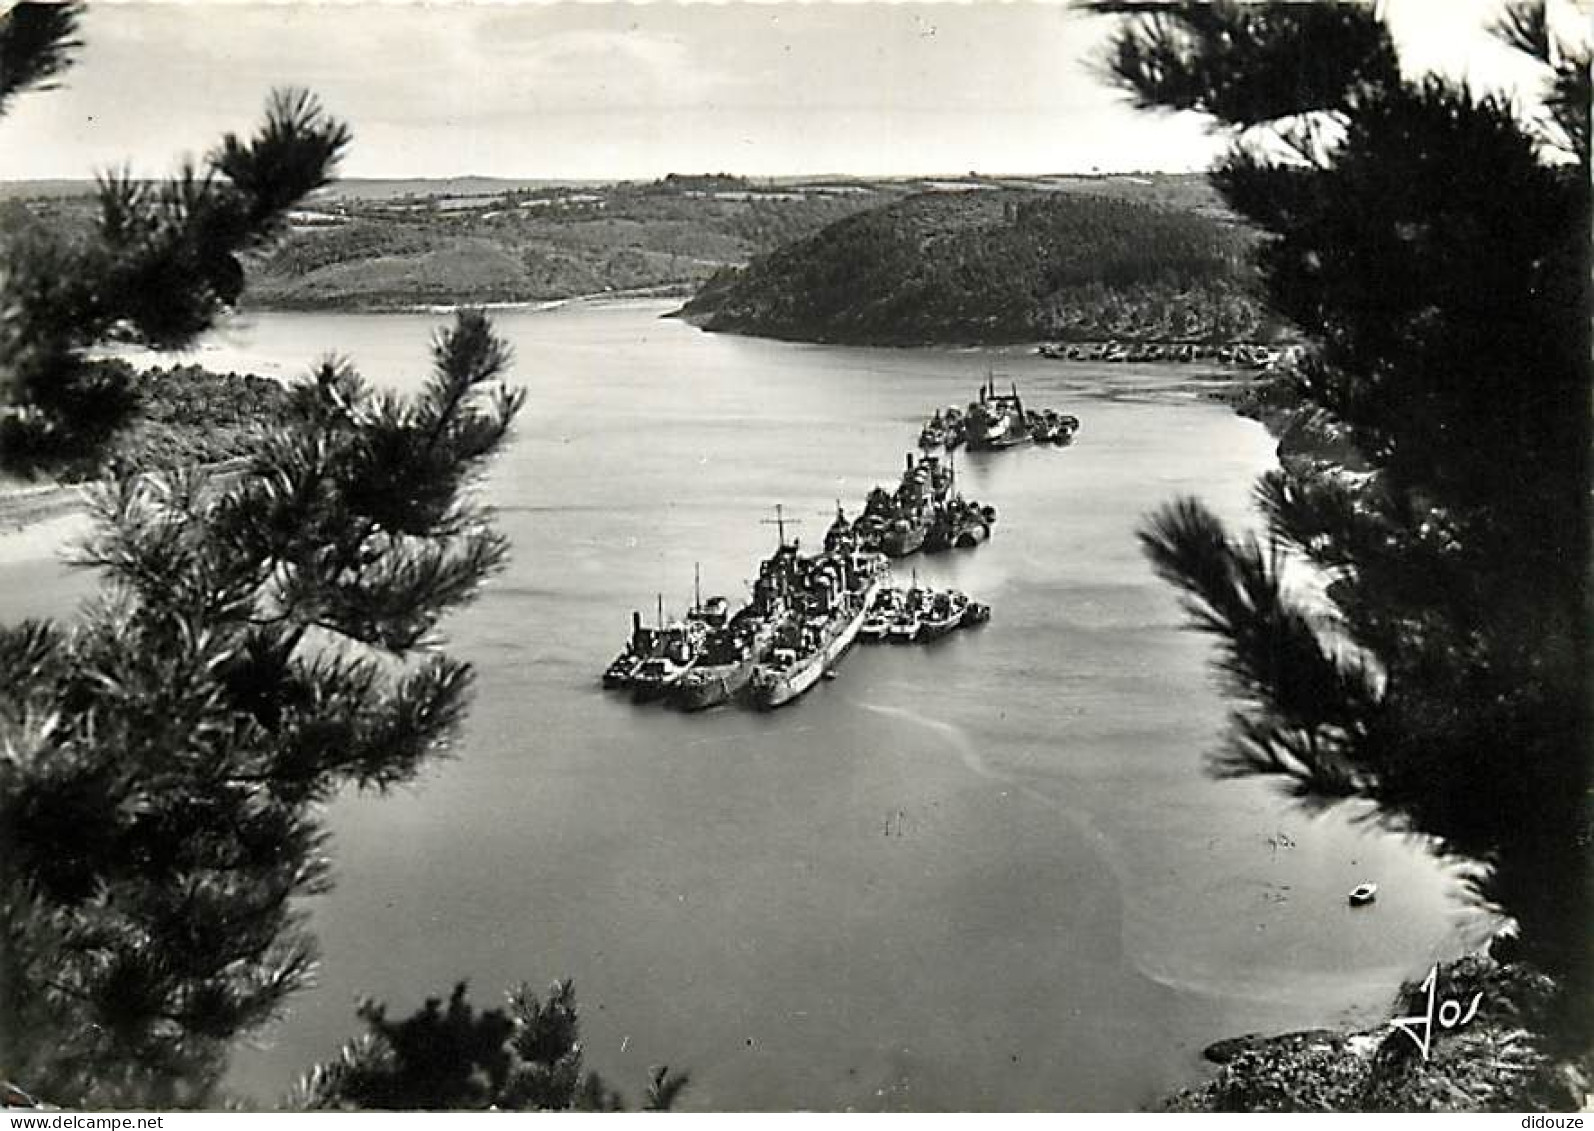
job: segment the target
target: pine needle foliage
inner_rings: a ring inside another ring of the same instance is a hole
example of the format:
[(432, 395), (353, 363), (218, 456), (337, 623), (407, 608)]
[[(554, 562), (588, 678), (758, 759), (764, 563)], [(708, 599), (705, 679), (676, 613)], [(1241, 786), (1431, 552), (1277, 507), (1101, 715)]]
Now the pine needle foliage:
[[(377, 390), (346, 363), (329, 358), (291, 391), (285, 410), (243, 463), (222, 473), (193, 469), (107, 481), (94, 496), (97, 524), (77, 560), (103, 580), (97, 599), (70, 622), (32, 621), (0, 627), (0, 1066), (57, 1105), (164, 1108), (210, 1104), (234, 1042), (270, 1022), (313, 972), (316, 951), (297, 901), (329, 886), (321, 805), (345, 788), (390, 789), (450, 749), (472, 691), (471, 667), (441, 650), (436, 627), (503, 564), (509, 548), (471, 488), (504, 440), (524, 397), (505, 386), (511, 351), (480, 312), (463, 312), (432, 341), (432, 377), (413, 398)], [(239, 296), (239, 256), (275, 236), (293, 205), (329, 179), (350, 135), (307, 94), (276, 94), (253, 136), (227, 136), (208, 161), (158, 185), (109, 174), (100, 181), (100, 224), (86, 238), (26, 228), (0, 251), (0, 449), (7, 464), (38, 465), (103, 446), (133, 401), (125, 369), (86, 361), (87, 349), (115, 337), (167, 348), (190, 342)], [(45, 84), (71, 60), (81, 6), (21, 4), (0, 15), (0, 98)]]
[[(1568, 1019), (1594, 1017), (1588, 994), (1591, 854), (1587, 572), (1589, 544), (1589, 60), (1586, 47), (1557, 41), (1543, 2), (1509, 3), (1496, 29), (1501, 40), (1540, 66), (1544, 99), (1529, 108), (1445, 78), (1402, 76), (1396, 46), (1372, 5), (1103, 0), (1084, 7), (1123, 17), (1103, 68), (1143, 106), (1205, 112), (1233, 141), (1212, 179), (1230, 205), (1265, 233), (1257, 256), (1266, 300), (1313, 344), (1290, 384), (1302, 412), (1340, 428), (1356, 445), (1366, 469), (1357, 475), (1312, 459), (1287, 459), (1257, 485), (1269, 543), (1232, 534), (1197, 500), (1178, 500), (1150, 518), (1140, 538), (1154, 568), (1182, 591), (1196, 626), (1219, 641), (1219, 665), (1243, 705), (1213, 768), (1221, 775), (1271, 775), (1308, 805), (1359, 799), (1384, 826), (1430, 838), (1442, 851), (1478, 864), (1475, 898), (1515, 919), (1524, 953), (1568, 985)], [(1310, 561), (1328, 581), (1326, 606), (1289, 591), (1282, 574), (1286, 555)]]
[[(368, 1001), (357, 1011), (368, 1031), (346, 1044), (336, 1058), (313, 1069), (300, 1083), (293, 1107), (312, 1110), (380, 1110), (621, 1111), (625, 1100), (596, 1073), (585, 1070), (573, 982), (566, 980), (553, 983), (544, 1001), (523, 984), (507, 995), (507, 1008), (478, 1011), (468, 1002), (466, 984), (456, 985), (446, 1005), (435, 997), (406, 1019), (390, 1022), (385, 1005)], [(643, 1110), (669, 1111), (689, 1083), (689, 1075), (657, 1065), (651, 1069)]]
[(0, 114), (5, 112), (15, 95), (29, 89), (51, 89), (56, 76), (69, 67), (81, 43), (76, 37), (82, 8), (80, 4), (28, 2), (11, 5), (0, 17)]
[(6, 1066), (56, 1102), (203, 1104), (234, 1039), (268, 1021), (309, 976), (315, 951), (294, 902), (328, 886), (320, 805), (346, 786), (384, 789), (411, 780), (424, 763), (448, 751), (470, 697), (471, 667), (437, 650), (436, 624), (504, 563), (508, 545), (466, 489), (504, 439), (522, 398), (501, 385), (510, 355), (481, 313), (463, 313), (434, 342), (434, 377), (413, 400), (373, 392), (350, 366), (327, 363), (296, 390), (298, 420), (275, 433), (243, 469), (223, 477), (195, 473), (124, 479), (98, 491), (98, 526), (78, 558), (105, 578), (101, 598), (71, 626), (29, 622), (0, 630), (0, 817), (7, 877)]
[[(169, 349), (187, 346), (238, 301), (245, 280), (240, 256), (263, 248), (285, 231), (289, 213), (314, 191), (328, 184), (352, 137), (347, 125), (327, 115), (312, 94), (284, 89), (270, 96), (262, 125), (247, 138), (229, 134), (202, 163), (188, 162), (164, 182), (140, 180), (125, 171), (107, 171), (98, 179), (98, 222), (87, 232), (62, 231), (37, 222), (20, 226), (0, 250), (0, 469), (33, 475), (89, 458), (127, 425), (138, 404), (138, 387), (121, 367), (98, 363), (89, 356), (91, 348), (116, 340)], [(44, 87), (71, 62), (82, 5), (23, 3), (0, 16), (0, 113), (20, 90)]]

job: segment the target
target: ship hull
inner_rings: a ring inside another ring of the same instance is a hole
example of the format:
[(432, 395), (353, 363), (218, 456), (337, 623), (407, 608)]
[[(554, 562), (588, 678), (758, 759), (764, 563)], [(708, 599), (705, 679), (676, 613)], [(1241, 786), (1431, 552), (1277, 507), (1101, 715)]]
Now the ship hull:
[(969, 446), (971, 450), (1003, 450), (1015, 447), (1032, 441), (1033, 437), (1027, 432), (1019, 432), (1005, 433), (995, 436), (985, 436), (970, 440)]
[(633, 680), (636, 670), (641, 664), (641, 660), (636, 660), (628, 664), (614, 664), (603, 673), (601, 681), (603, 688), (611, 690), (629, 689)]
[(632, 681), (631, 692), (633, 701), (639, 704), (653, 702), (671, 696), (681, 680), (693, 667), (688, 666), (662, 680), (638, 677)]
[(917, 640), (922, 643), (941, 638), (949, 634), (960, 626), (962, 622), (961, 615), (944, 621), (921, 620)]
[(757, 664), (750, 658), (742, 663), (721, 665), (708, 668), (698, 667), (693, 679), (680, 681), (675, 685), (672, 696), (674, 705), (687, 712), (706, 709), (727, 702), (743, 690), (749, 683)]
[(838, 661), (857, 638), (879, 585), (878, 579), (871, 582), (859, 599), (857, 610), (826, 645), (780, 675), (769, 674), (754, 683), (753, 698), (755, 705), (762, 709), (772, 709), (794, 700), (813, 687), (833, 664)]
[(673, 682), (647, 681), (635, 681), (630, 686), (633, 703), (643, 704), (657, 701), (666, 695)]

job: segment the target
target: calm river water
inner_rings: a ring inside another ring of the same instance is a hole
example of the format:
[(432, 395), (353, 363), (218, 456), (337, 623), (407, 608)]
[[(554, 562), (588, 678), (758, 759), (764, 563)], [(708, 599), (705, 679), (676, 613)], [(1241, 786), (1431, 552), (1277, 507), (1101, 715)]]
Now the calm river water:
[[(635, 1098), (653, 1062), (691, 1070), (684, 1107), (707, 1109), (1095, 1109), (1134, 1107), (1200, 1075), (1199, 1048), (1221, 1036), (1373, 1018), (1403, 976), (1420, 975), (1462, 929), (1443, 873), (1417, 846), (1363, 831), (1345, 816), (1303, 817), (1260, 783), (1214, 783), (1201, 770), (1229, 709), (1207, 668), (1210, 642), (1183, 630), (1175, 595), (1151, 575), (1134, 542), (1136, 523), (1161, 500), (1195, 492), (1235, 522), (1249, 522), (1249, 485), (1274, 457), (1263, 429), (1200, 397), (1193, 367), (1061, 365), (1015, 350), (851, 350), (710, 335), (660, 317), (661, 303), (619, 303), (500, 314), (531, 396), (516, 437), (484, 486), (516, 548), (513, 566), (447, 627), (452, 646), (480, 667), (480, 693), (456, 756), (392, 797), (346, 796), (331, 808), (337, 890), (311, 905), (324, 956), (318, 988), (234, 1068), (233, 1085), (267, 1103), (356, 1030), (355, 1001), (369, 994), (402, 1014), (463, 977), (483, 1005), (517, 982), (575, 978), (589, 1062)], [(834, 681), (773, 715), (729, 709), (685, 717), (603, 693), (596, 677), (625, 638), (631, 609), (684, 608), (698, 562), (707, 590), (739, 598), (775, 533), (761, 522), (781, 502), (806, 540), (820, 537), (838, 498), (854, 509), (873, 483), (891, 484), (928, 409), (969, 399), (989, 365), (1016, 380), (1028, 399), (1081, 417), (1077, 444), (961, 458), (963, 489), (1001, 510), (993, 542), (972, 552), (914, 560), (921, 576), (993, 604), (993, 623), (925, 648), (855, 648)], [(427, 336), (443, 316), (257, 315), (215, 335), (197, 359), (211, 367), (290, 375), (335, 348), (375, 381), (412, 388), (425, 373)], [(85, 588), (49, 563), (0, 559), (0, 615), (64, 607)], [(1345, 892), (1366, 878), (1381, 884), (1376, 905), (1350, 910)]]

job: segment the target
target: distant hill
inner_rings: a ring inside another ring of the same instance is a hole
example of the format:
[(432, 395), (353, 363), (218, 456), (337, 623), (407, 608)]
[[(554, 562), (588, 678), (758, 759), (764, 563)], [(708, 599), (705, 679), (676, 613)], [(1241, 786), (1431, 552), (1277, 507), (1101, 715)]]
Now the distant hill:
[(863, 344), (1129, 339), (1162, 341), (1250, 339), (1266, 335), (1262, 313), (1248, 291), (1253, 234), (1227, 217), (1209, 189), (1163, 178), (1055, 178), (1017, 189), (1011, 182), (918, 194), (848, 217), (738, 268), (717, 273), (683, 308), (683, 315), (703, 328), (801, 340)]
[[(600, 183), (549, 179), (462, 176), (447, 178), (354, 178), (340, 179), (317, 194), (322, 199), (381, 200), (405, 196), (476, 194), (500, 194), (506, 191), (566, 187)], [(0, 180), (0, 199), (92, 196), (98, 183), (92, 178)]]
[[(352, 179), (335, 182), (292, 215), (286, 238), (246, 263), (248, 282), (243, 301), (250, 309), (394, 309), (420, 305), (553, 300), (588, 294), (652, 292), (686, 296), (715, 279), (694, 308), (707, 315), (706, 298), (723, 293), (732, 269), (813, 236), (838, 221), (924, 193), (928, 202), (908, 205), (896, 216), (910, 228), (922, 220), (926, 230), (969, 229), (948, 243), (944, 231), (929, 249), (937, 258), (957, 246), (959, 288), (990, 281), (985, 310), (968, 305), (967, 319), (935, 307), (937, 323), (916, 329), (899, 314), (890, 317), (916, 334), (1025, 335), (1027, 325), (1047, 323), (1017, 313), (1022, 297), (1008, 296), (989, 309), (1017, 268), (1034, 273), (1025, 246), (1097, 238), (1039, 218), (1079, 209), (1085, 225), (1121, 221), (1136, 230), (1143, 215), (1173, 213), (1217, 232), (1217, 260), (1228, 253), (1222, 237), (1236, 231), (1204, 176), (1142, 175), (987, 177), (976, 174), (884, 180), (837, 176), (753, 178), (714, 174), (672, 174), (656, 181), (603, 184), (532, 178)], [(0, 234), (31, 222), (60, 227), (95, 223), (93, 181), (0, 181)], [(824, 331), (828, 314), (783, 322), (762, 312), (728, 306), (713, 319), (714, 326), (801, 336)], [(1093, 296), (1082, 291), (1095, 277), (1088, 257), (1069, 275), (1071, 311), (1097, 310), (1089, 324), (1110, 324), (1122, 287)], [(1038, 201), (1017, 231), (1002, 233), (1008, 203)], [(1169, 262), (1175, 279), (1223, 277), (1225, 271)], [(905, 280), (886, 280), (877, 263), (857, 275), (892, 292)], [(894, 340), (899, 336), (883, 320), (867, 328), (866, 339)], [(1106, 200), (1143, 209), (1127, 212), (1092, 203)], [(885, 292), (859, 293), (858, 302), (875, 303)], [(1197, 296), (1204, 311), (1213, 305), (1209, 288)], [(919, 283), (944, 292), (946, 282), (923, 279)], [(908, 264), (893, 253), (884, 262)]]
[(0, 200), (16, 200), (90, 196), (96, 191), (96, 182), (91, 179), (59, 179), (55, 180), (0, 180)]
[(717, 271), (816, 230), (837, 219), (900, 194), (900, 190), (756, 184), (722, 177), (673, 177), (647, 184), (557, 185), (502, 181), (388, 182), (351, 187), (342, 181), (299, 215), (288, 238), (249, 266), (245, 302), (253, 308), (311, 308), (380, 309), (426, 304), (551, 300), (587, 294), (651, 291), (685, 295)]
[(317, 195), (327, 199), (368, 200), (386, 200), (402, 197), (422, 197), (442, 195), (500, 195), (506, 192), (583, 186), (601, 183), (552, 179), (461, 176), (446, 178), (344, 178), (336, 181)]
[[(469, 177), (434, 180), (339, 181), (290, 214), (290, 227), (283, 239), (246, 261), (245, 305), (254, 309), (395, 309), (420, 305), (553, 300), (591, 294), (649, 291), (686, 295), (713, 273), (907, 191), (898, 185), (753, 181), (722, 175), (672, 176), (650, 183), (593, 184)], [(96, 222), (95, 186), (90, 181), (0, 182), (0, 234), (36, 222), (55, 228), (86, 227)]]

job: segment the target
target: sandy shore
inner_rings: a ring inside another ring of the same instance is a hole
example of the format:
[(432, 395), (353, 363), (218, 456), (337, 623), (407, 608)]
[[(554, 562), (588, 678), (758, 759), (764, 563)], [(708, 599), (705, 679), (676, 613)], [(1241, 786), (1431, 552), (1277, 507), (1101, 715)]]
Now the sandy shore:
[(57, 560), (90, 529), (90, 516), (86, 510), (80, 509), (34, 522), (24, 527), (0, 526), (0, 566)]
[(81, 486), (51, 486), (0, 492), (0, 564), (51, 560), (88, 529), (90, 518), (86, 504), (86, 489)]
[[(18, 486), (15, 481), (0, 480), (0, 538), (5, 538), (47, 523), (57, 523), (69, 516), (86, 517), (88, 493), (95, 483), (67, 485), (54, 484)], [(235, 457), (197, 466), (200, 469), (227, 482), (247, 464), (247, 457)], [(155, 476), (161, 472), (149, 472)]]
[(45, 485), (7, 490), (0, 487), (0, 536), (12, 535), (41, 523), (51, 522), (82, 511), (86, 502), (86, 486)]

